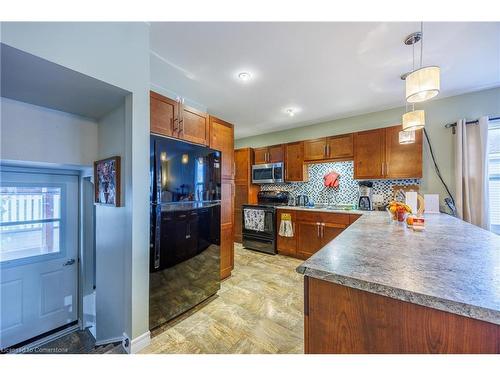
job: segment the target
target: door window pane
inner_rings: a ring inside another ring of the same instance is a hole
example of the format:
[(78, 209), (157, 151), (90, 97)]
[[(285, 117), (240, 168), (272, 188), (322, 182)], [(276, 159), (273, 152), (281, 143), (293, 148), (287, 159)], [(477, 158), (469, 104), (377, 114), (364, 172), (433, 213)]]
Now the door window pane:
[(34, 256), (60, 252), (61, 210), (61, 187), (55, 187), (1, 186), (0, 191), (0, 261), (7, 261)]

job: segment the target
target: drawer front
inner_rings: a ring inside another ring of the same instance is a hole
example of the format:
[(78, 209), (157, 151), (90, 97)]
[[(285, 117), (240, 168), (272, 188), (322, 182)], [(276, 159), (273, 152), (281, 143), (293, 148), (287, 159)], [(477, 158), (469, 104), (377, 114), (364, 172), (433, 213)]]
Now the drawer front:
[(297, 211), (297, 219), (302, 221), (319, 222), (342, 224), (349, 225), (350, 221), (349, 214), (332, 213), (312, 211)]

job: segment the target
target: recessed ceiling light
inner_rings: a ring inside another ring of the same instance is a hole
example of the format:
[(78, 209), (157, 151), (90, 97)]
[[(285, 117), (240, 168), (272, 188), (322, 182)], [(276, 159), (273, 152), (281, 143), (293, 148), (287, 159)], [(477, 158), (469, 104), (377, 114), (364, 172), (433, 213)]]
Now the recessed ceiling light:
[(245, 82), (250, 80), (251, 78), (251, 74), (247, 72), (242, 72), (238, 74), (238, 77), (240, 80)]
[(295, 110), (292, 108), (288, 108), (290, 109), (286, 109), (286, 113), (291, 117), (293, 117), (295, 114)]

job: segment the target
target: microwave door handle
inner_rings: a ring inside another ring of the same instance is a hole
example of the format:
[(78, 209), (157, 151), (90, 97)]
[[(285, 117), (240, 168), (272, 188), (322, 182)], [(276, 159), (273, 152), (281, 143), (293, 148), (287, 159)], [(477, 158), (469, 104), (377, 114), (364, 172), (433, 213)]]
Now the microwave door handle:
[(275, 175), (274, 171), (275, 173), (275, 167), (273, 163), (272, 168), (272, 183), (276, 183), (275, 179)]

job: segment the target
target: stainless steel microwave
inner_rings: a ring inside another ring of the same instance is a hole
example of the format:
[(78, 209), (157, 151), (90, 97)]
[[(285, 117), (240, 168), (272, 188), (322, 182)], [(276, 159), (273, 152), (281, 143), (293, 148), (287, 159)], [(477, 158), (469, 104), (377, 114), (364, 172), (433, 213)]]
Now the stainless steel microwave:
[(284, 183), (284, 170), (283, 163), (278, 163), (264, 164), (252, 165), (252, 183), (257, 184), (261, 184)]

